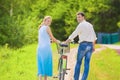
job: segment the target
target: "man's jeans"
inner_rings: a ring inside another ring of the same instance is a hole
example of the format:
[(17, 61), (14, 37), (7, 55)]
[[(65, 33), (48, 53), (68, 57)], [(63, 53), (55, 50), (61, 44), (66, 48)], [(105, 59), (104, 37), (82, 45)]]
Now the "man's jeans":
[(80, 44), (78, 49), (77, 60), (75, 68), (74, 76), (74, 80), (79, 80), (80, 70), (82, 62), (83, 57), (85, 56), (84, 63), (84, 72), (82, 78), (82, 80), (86, 80), (89, 72), (89, 64), (92, 53), (93, 49), (93, 45), (92, 42), (84, 42), (80, 43)]

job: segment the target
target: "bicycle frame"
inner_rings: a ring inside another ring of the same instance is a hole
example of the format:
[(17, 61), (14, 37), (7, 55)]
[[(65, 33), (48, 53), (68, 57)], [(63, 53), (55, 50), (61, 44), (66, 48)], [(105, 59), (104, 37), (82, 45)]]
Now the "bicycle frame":
[(59, 44), (61, 45), (57, 45), (57, 48), (61, 47), (60, 48), (59, 50), (58, 48), (58, 53), (60, 54), (58, 66), (59, 76), (58, 75), (59, 79), (60, 80), (64, 80), (65, 76), (65, 74), (67, 74), (66, 70), (68, 70), (67, 67), (67, 55), (64, 55), (65, 51), (66, 48), (69, 47), (68, 45), (64, 44)]

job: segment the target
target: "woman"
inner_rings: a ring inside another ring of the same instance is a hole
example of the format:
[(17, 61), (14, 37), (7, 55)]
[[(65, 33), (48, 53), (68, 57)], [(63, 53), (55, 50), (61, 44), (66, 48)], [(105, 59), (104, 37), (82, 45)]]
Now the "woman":
[(39, 27), (38, 42), (38, 49), (37, 53), (38, 67), (38, 75), (40, 80), (42, 80), (42, 77), (44, 77), (44, 80), (47, 80), (47, 76), (52, 76), (52, 56), (51, 45), (50, 44), (51, 40), (54, 42), (58, 43), (59, 42), (53, 35), (49, 26), (51, 25), (52, 19), (50, 16), (45, 16), (45, 19), (44, 17), (43, 21)]

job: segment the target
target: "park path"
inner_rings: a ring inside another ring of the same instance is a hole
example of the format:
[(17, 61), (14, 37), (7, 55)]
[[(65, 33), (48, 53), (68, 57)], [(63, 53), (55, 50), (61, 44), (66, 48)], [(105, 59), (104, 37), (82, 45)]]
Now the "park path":
[(115, 50), (116, 50), (119, 55), (120, 53), (120, 45), (116, 45), (108, 44), (107, 45), (105, 44), (101, 45)]
[[(65, 76), (65, 80), (75, 80), (73, 79), (74, 73), (74, 69), (76, 61), (77, 49), (78, 48), (74, 48), (69, 51), (71, 52), (67, 54), (68, 58), (68, 63), (67, 67), (71, 69), (70, 70), (66, 72), (69, 73)], [(107, 47), (115, 50), (120, 54), (120, 45), (110, 45), (106, 44), (108, 45), (104, 44), (100, 44), (101, 47), (97, 49), (95, 49), (94, 53), (98, 53), (98, 52), (103, 50), (107, 48)], [(80, 74), (80, 79), (79, 80), (81, 79), (81, 75)]]
[(68, 58), (68, 65), (67, 66), (70, 70), (67, 71), (68, 74), (65, 76), (65, 80), (73, 80), (74, 70), (75, 65), (76, 61), (76, 58), (75, 58), (77, 54), (77, 48), (74, 48), (69, 51), (71, 52), (67, 54)]

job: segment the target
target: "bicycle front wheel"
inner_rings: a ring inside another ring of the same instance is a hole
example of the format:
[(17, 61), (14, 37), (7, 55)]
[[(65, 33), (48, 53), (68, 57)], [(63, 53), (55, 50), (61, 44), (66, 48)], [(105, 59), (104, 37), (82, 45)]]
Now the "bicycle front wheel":
[(63, 61), (61, 57), (59, 60), (58, 68), (59, 72), (59, 80), (62, 80), (62, 65)]
[(66, 71), (63, 67), (63, 59), (61, 59), (59, 63), (59, 80), (64, 80), (65, 78), (65, 72), (66, 74), (65, 70)]
[(61, 80), (64, 80), (65, 78), (65, 70), (63, 68), (61, 75)]

